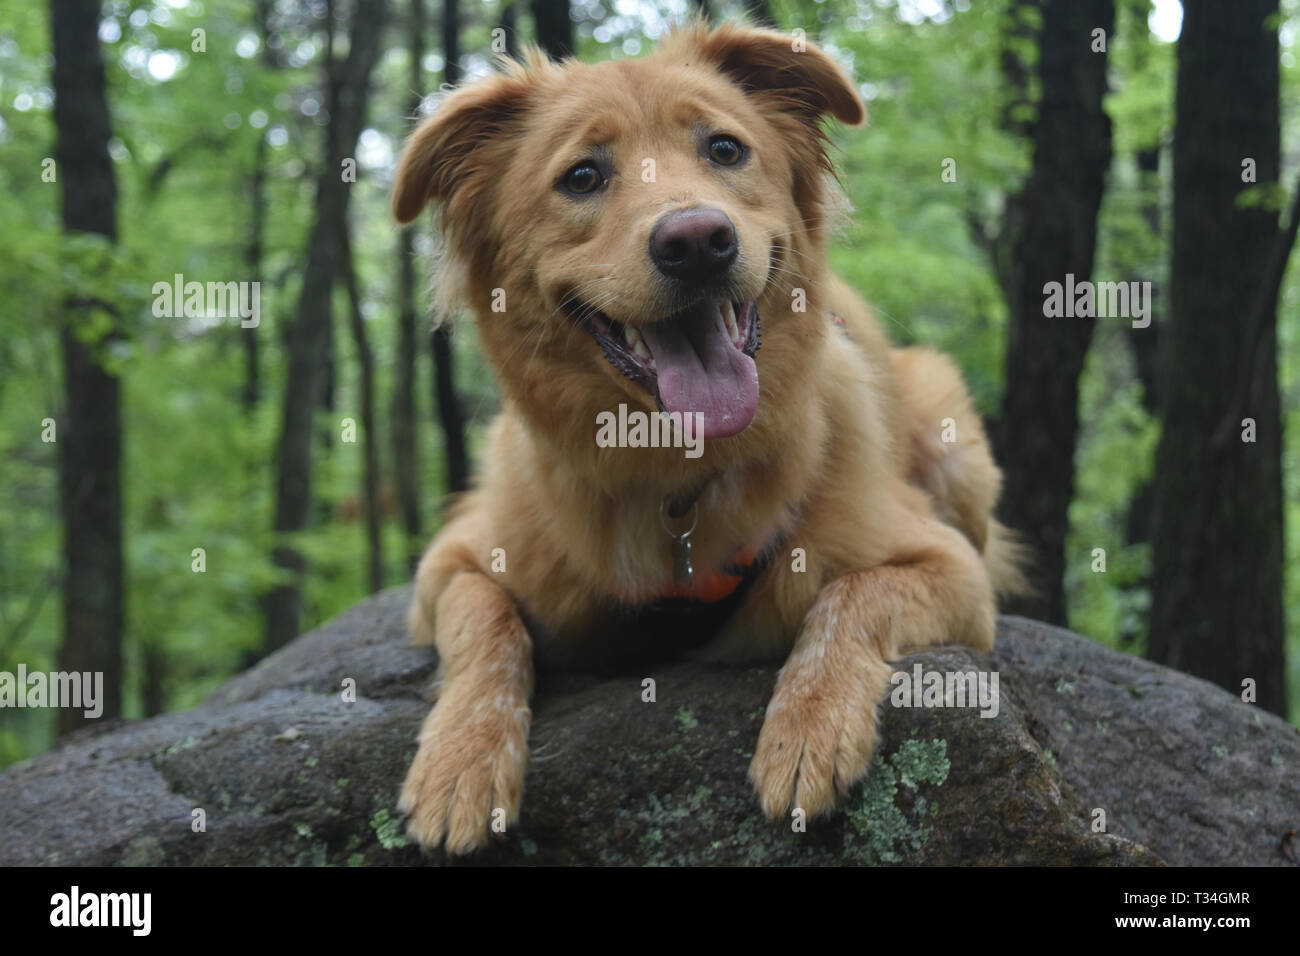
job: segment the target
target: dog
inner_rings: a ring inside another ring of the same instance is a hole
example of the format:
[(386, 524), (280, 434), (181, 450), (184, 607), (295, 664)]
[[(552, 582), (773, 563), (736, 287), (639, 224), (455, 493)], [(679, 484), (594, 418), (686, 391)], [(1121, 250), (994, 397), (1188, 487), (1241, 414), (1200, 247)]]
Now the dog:
[[(784, 659), (748, 771), (763, 812), (777, 820), (799, 808), (809, 817), (830, 810), (866, 772), (877, 743), (877, 706), (890, 688), (891, 660), (939, 642), (991, 649), (998, 593), (1020, 588), (1017, 543), (992, 516), (1002, 480), (964, 381), (950, 359), (923, 348), (893, 349), (860, 298), (827, 271), (826, 246), (839, 205), (823, 122), (864, 123), (864, 107), (847, 73), (817, 47), (762, 28), (694, 24), (671, 32), (650, 55), (589, 65), (529, 51), (499, 72), (451, 92), (405, 142), (392, 187), (393, 217), (405, 225), (436, 203), (445, 247), (436, 285), (473, 310), (483, 351), (501, 387), (503, 409), (488, 433), (479, 484), (456, 503), (419, 565), (409, 623), (415, 643), (434, 643), (440, 657), (440, 694), (424, 724), (399, 802), (410, 836), (422, 846), (463, 854), (486, 843), (491, 816), (517, 822), (525, 777), (535, 666), (599, 669), (674, 655), (717, 662)], [(616, 413), (667, 423), (663, 438), (695, 436), (696, 455), (670, 440), (623, 448), (595, 438)]]

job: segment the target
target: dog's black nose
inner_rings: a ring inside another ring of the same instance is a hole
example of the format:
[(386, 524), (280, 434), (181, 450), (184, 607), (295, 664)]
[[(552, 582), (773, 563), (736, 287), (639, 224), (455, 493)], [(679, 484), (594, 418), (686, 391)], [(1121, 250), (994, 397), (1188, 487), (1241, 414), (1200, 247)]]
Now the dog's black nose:
[(739, 252), (735, 229), (730, 219), (721, 211), (704, 206), (670, 213), (658, 222), (652, 231), (649, 242), (650, 257), (662, 274), (686, 281), (701, 282), (718, 277), (734, 262)]

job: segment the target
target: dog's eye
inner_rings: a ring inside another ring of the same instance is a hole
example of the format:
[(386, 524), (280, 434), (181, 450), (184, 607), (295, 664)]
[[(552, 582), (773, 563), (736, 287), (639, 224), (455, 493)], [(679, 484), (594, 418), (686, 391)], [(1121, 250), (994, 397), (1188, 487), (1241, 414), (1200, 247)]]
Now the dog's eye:
[(709, 145), (709, 155), (713, 162), (725, 166), (732, 166), (739, 162), (743, 154), (742, 146), (734, 137), (726, 135), (718, 135), (711, 138)]
[(574, 167), (567, 173), (562, 181), (564, 188), (570, 192), (579, 195), (591, 193), (602, 184), (603, 178), (598, 168), (591, 163), (585, 162)]

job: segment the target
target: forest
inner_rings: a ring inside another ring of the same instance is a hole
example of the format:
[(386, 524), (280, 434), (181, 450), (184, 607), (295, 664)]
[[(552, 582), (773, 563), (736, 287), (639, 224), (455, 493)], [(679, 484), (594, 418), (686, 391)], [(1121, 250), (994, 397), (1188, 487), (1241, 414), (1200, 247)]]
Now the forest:
[[(1291, 0), (456, 0), (0, 0), (0, 277), (0, 671), (102, 671), (105, 718), (135, 719), (195, 706), (223, 681), (373, 593), (407, 583), (452, 494), (471, 486), (485, 429), (500, 401), (466, 316), (441, 313), (428, 276), (438, 249), (429, 222), (399, 230), (388, 211), (393, 172), (403, 138), (437, 106), (439, 89), (485, 75), (529, 43), (557, 58), (634, 58), (688, 18), (742, 19), (815, 40), (853, 75), (871, 118), (863, 128), (830, 130), (851, 213), (831, 247), (834, 270), (869, 300), (897, 344), (931, 344), (956, 358), (986, 419), (1005, 478), (1000, 517), (1031, 544), (1034, 593), (1005, 610), (1059, 624), (1111, 647), (1191, 672), (1300, 725), (1300, 273), (1289, 267), (1300, 222), (1300, 2)], [(0, 709), (0, 768), (43, 752), (86, 720), (81, 710)]]

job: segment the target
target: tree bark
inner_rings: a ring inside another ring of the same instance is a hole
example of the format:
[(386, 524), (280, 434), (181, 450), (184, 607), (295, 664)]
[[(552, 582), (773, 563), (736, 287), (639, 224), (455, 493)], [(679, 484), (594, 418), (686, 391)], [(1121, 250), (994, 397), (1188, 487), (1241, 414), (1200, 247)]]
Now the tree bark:
[[(396, 499), (404, 536), (403, 547), (404, 563), (414, 572), (423, 546), (420, 511), (415, 399), (419, 317), (414, 239), (414, 231), (408, 229), (399, 231), (398, 318), (398, 338), (391, 412), (391, 433)], [(424, 37), (427, 28), (424, 0), (410, 0), (409, 47), (409, 81), (411, 97), (408, 103), (409, 115), (416, 116), (422, 101)]]
[(343, 250), (343, 277), (348, 297), (351, 329), (358, 353), (360, 372), (361, 420), (364, 463), (363, 495), (368, 552), (368, 574), (371, 593), (376, 593), (384, 587), (382, 532), (379, 494), (381, 483), (378, 448), (378, 431), (375, 413), (374, 360), (368, 339), (355, 263), (347, 230), (340, 237)]
[(450, 493), (458, 493), (467, 490), (469, 473), (468, 456), (464, 433), (464, 423), (454, 386), (453, 373), (454, 365), (450, 326), (444, 322), (437, 325), (431, 332), (431, 343), (435, 369), (435, 400), (445, 442), (446, 490)]
[(142, 696), (143, 714), (146, 718), (159, 715), (166, 711), (166, 694), (165, 689), (168, 658), (166, 651), (159, 639), (148, 639), (141, 650), (142, 660)]
[[(253, 169), (250, 181), (250, 221), (248, 242), (245, 251), (245, 260), (249, 273), (249, 281), (258, 281), (261, 273), (264, 245), (268, 147), (265, 134), (261, 133), (254, 152)], [(245, 410), (251, 413), (261, 399), (261, 366), (259, 328), (240, 328), (245, 364), (245, 383), (241, 398)], [(261, 42), (262, 64), (268, 70), (279, 69), (279, 59), (272, 45), (271, 0), (257, 0), (255, 7), (255, 22)]]
[[(1185, 0), (1177, 79), (1170, 320), (1160, 340), (1159, 371), (1162, 430), (1156, 460), (1150, 657), (1241, 693), (1246, 679), (1255, 680), (1258, 704), (1276, 713), (1285, 714), (1282, 560), (1281, 426), (1277, 381), (1276, 292), (1294, 234), (1278, 235), (1275, 212), (1263, 207), (1239, 208), (1244, 159), (1254, 160), (1258, 184), (1278, 182), (1280, 145), (1277, 0), (1242, 0), (1229, 6), (1207, 0)], [(1243, 441), (1243, 417), (1254, 420), (1255, 442)]]
[[(434, 402), (444, 439), (444, 456), (447, 473), (447, 491), (451, 493), (462, 492), (468, 488), (469, 472), (468, 457), (464, 431), (464, 419), (455, 387), (454, 360), (450, 323), (438, 322), (429, 334), (434, 370)], [(443, 35), (444, 61), (444, 85), (453, 86), (460, 81), (461, 75), (459, 64), (459, 12), (457, 0), (444, 0)], [(565, 18), (567, 23), (567, 1), (565, 6)]]
[[(261, 273), (262, 263), (265, 214), (265, 194), (267, 155), (266, 137), (262, 134), (258, 139), (250, 185), (250, 207), (251, 217), (248, 242), (245, 252), (245, 260), (249, 274), (249, 281), (257, 281)], [(256, 407), (261, 397), (260, 350), (259, 329), (254, 327), (240, 329), (245, 365), (245, 381), (241, 403), (250, 414)]]
[[(63, 631), (58, 663), (61, 671), (103, 673), (104, 718), (122, 714), (122, 649), (125, 614), (121, 474), (121, 421), (119, 379), (101, 364), (100, 349), (121, 331), (117, 310), (103, 302), (74, 299), (67, 303), (61, 336), (67, 405), (57, 422), (60, 501), (64, 532)], [(99, 0), (51, 0), (53, 56), (54, 118), (57, 131), (56, 170), (61, 189), (63, 226), (68, 232), (95, 233), (115, 242), (116, 186), (108, 145), (112, 134), (98, 34)], [(90, 310), (102, 310), (112, 320), (108, 334), (93, 343), (84, 342), (75, 329)], [(82, 708), (60, 708), (57, 729), (62, 735), (86, 723)]]
[(346, 226), (350, 186), (341, 179), (342, 160), (349, 158), (364, 124), (370, 76), (378, 57), (380, 39), (387, 10), (386, 0), (358, 0), (353, 17), (349, 52), (338, 73), (335, 91), (329, 98), (330, 121), (326, 131), (327, 154), (317, 182), (316, 215), (309, 241), (302, 289), (288, 343), (288, 371), (277, 459), (277, 479), (274, 529), (281, 538), (273, 553), (273, 562), (290, 574), (291, 580), (267, 594), (264, 650), (270, 652), (291, 640), (299, 632), (302, 595), (301, 575), (305, 565), (302, 554), (282, 537), (306, 529), (311, 507), (312, 421), (324, 384), (321, 372), (330, 329), (332, 288), (342, 260), (339, 238)]
[(573, 56), (575, 47), (573, 24), (569, 14), (569, 0), (532, 0), (532, 7), (537, 44), (553, 59), (558, 60)]
[(1111, 155), (1111, 123), (1102, 106), (1106, 87), (1106, 54), (1092, 52), (1092, 30), (1103, 29), (1109, 43), (1114, 31), (1114, 0), (1044, 0), (1039, 63), (1042, 94), (1033, 128), (1034, 156), (1031, 174), (1022, 191), (1009, 202), (1005, 238), (1007, 254), (1003, 256), (1009, 319), (1004, 398), (999, 431), (999, 458), (1006, 476), (1001, 508), (1004, 520), (1023, 534), (1035, 552), (1029, 577), (1038, 594), (1013, 606), (1014, 610), (1065, 625), (1067, 613), (1063, 583), (1068, 512), (1074, 484), (1073, 461), (1078, 428), (1078, 383), (1095, 320), (1086, 318), (1048, 318), (1044, 316), (1045, 283), (1087, 280), (1092, 272), (1099, 209)]

